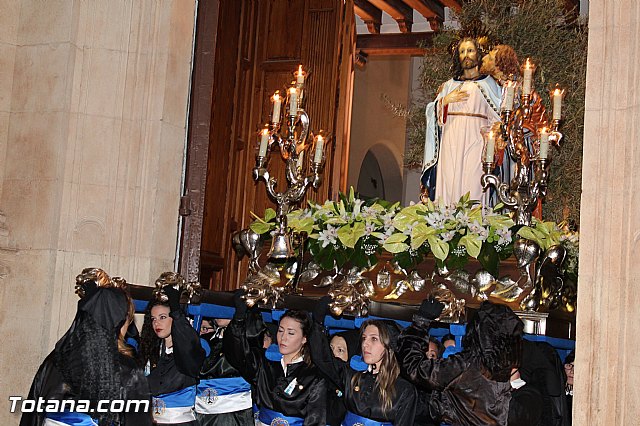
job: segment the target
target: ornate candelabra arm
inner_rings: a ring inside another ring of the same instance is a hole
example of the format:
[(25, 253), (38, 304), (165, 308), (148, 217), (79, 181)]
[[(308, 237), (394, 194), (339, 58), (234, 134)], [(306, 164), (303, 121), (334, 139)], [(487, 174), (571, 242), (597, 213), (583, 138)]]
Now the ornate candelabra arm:
[(501, 125), (502, 137), (504, 141), (509, 141), (509, 127), (512, 116), (512, 110), (503, 110), (501, 114)]
[(291, 154), (290, 158), (286, 162), (286, 171), (285, 175), (289, 185), (295, 185), (299, 183), (300, 177), (298, 171), (297, 162), (298, 156), (295, 152), (295, 147)]
[(493, 166), (493, 162), (483, 162), (483, 170), (484, 172), (481, 178), (481, 184), (484, 192), (491, 186), (495, 187), (499, 200), (506, 206), (513, 209), (517, 204), (517, 199), (509, 194), (509, 184), (501, 182), (499, 177), (491, 173)]
[(312, 174), (307, 176), (307, 179), (312, 179), (311, 183), (314, 189), (318, 189), (322, 181), (322, 173), (324, 165), (323, 163), (317, 163), (313, 162), (311, 168), (311, 170)]
[(539, 195), (545, 196), (546, 194), (547, 183), (548, 175), (548, 171), (550, 163), (549, 159), (538, 159), (536, 162), (536, 180), (535, 192), (536, 202)]
[(531, 110), (533, 103), (531, 94), (523, 94), (521, 100), (522, 104), (521, 105), (523, 117), (525, 121), (529, 120), (531, 116)]

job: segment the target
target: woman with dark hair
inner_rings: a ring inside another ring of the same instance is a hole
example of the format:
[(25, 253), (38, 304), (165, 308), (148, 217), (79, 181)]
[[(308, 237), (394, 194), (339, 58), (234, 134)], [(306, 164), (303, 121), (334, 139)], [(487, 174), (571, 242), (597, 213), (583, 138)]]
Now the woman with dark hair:
[(151, 301), (147, 306), (141, 336), (141, 350), (143, 360), (149, 372), (148, 377), (149, 386), (153, 399), (152, 413), (157, 424), (197, 425), (193, 409), (195, 404), (196, 388), (198, 377), (205, 355), (197, 332), (190, 324), (180, 307), (180, 292), (169, 285), (162, 289), (168, 301), (157, 300)]
[(325, 295), (317, 304), (313, 314), (315, 324), (311, 336), (311, 350), (312, 360), (325, 375), (343, 392), (347, 413), (341, 424), (345, 426), (353, 426), (358, 424), (373, 425), (413, 426), (415, 413), (416, 391), (412, 385), (399, 376), (400, 371), (394, 352), (400, 330), (395, 322), (382, 320), (366, 320), (360, 328), (362, 359), (368, 366), (367, 371), (355, 371), (345, 362), (332, 356), (323, 327), (324, 320), (328, 311), (329, 297)]
[[(359, 353), (360, 335), (359, 330), (349, 330), (336, 333), (331, 336), (329, 347), (330, 346), (333, 356), (349, 364), (352, 357)], [(327, 425), (332, 426), (340, 426), (345, 416), (347, 411), (344, 399), (344, 394), (340, 388), (332, 383), (327, 383), (328, 392), (327, 399)]]
[(326, 400), (327, 387), (324, 380), (315, 366), (311, 363), (308, 340), (311, 324), (307, 312), (292, 310), (286, 311), (280, 319), (276, 336), (279, 351), (282, 356), (281, 361), (270, 361), (266, 358), (262, 342), (248, 338), (248, 331), (256, 328), (257, 317), (247, 314), (248, 309), (243, 297), (244, 291), (239, 290), (234, 294), (235, 314), (224, 335), (224, 350), (226, 359), (232, 364), (253, 387), (259, 412), (256, 425), (288, 424), (292, 426), (325, 426)]
[[(517, 370), (520, 362), (523, 330), (523, 322), (506, 306), (483, 302), (476, 314), (467, 325), (467, 330), (462, 342), (463, 351), (443, 359), (430, 359), (426, 354), (429, 340), (428, 331), (431, 321), (436, 319), (442, 311), (443, 304), (430, 298), (424, 301), (412, 324), (403, 333), (399, 340), (398, 354), (402, 373), (411, 382), (432, 391), (429, 404), (431, 418), (441, 418), (445, 422), (457, 425), (507, 425), (512, 386), (510, 380), (512, 372)], [(525, 425), (529, 423), (522, 422), (514, 424)]]
[[(140, 364), (135, 359), (133, 349), (125, 343), (124, 337), (133, 320), (134, 306), (126, 289), (126, 282), (119, 278), (110, 278), (102, 269), (88, 268), (76, 277), (76, 291), (81, 297), (73, 323), (41, 365), (33, 381), (28, 398), (33, 401), (41, 398), (48, 401), (64, 401), (75, 400), (75, 411), (36, 413), (23, 413), (20, 426), (61, 425), (122, 425), (143, 426), (152, 424), (149, 389)], [(102, 402), (124, 401), (124, 412), (111, 411), (111, 403), (106, 411), (97, 410), (106, 404)], [(88, 406), (80, 408), (82, 401), (90, 401)]]

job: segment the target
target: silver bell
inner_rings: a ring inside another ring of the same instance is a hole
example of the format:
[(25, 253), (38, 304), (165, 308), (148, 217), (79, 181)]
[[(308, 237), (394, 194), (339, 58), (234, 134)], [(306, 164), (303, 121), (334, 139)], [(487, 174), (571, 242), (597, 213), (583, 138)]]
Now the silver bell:
[(293, 258), (295, 257), (295, 253), (292, 247), (291, 243), (291, 239), (289, 234), (277, 231), (273, 236), (271, 247), (268, 253), (268, 257), (273, 260), (282, 261)]

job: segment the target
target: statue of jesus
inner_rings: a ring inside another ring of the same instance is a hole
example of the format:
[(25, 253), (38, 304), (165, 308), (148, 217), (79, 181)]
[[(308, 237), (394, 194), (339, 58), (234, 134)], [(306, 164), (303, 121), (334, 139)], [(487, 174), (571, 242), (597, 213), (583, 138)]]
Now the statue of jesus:
[(454, 77), (443, 84), (439, 89), (436, 99), (427, 105), (426, 112), (427, 128), (423, 163), (422, 186), (432, 200), (439, 198), (446, 204), (455, 203), (469, 191), (472, 200), (480, 200), (482, 196), (481, 177), (483, 173), (482, 164), (483, 139), (480, 130), (484, 126), (489, 126), (501, 119), (499, 113), (501, 94), (501, 88), (491, 76), (480, 75), (479, 68), (483, 58), (477, 41), (472, 38), (462, 38), (453, 52), (454, 68)]

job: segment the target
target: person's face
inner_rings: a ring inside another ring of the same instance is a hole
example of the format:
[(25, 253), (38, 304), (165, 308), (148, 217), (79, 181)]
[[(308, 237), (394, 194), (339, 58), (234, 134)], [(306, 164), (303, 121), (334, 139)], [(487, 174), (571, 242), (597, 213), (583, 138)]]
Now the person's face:
[(266, 349), (270, 347), (273, 341), (272, 337), (269, 333), (265, 333), (263, 339), (263, 348)]
[(569, 385), (573, 385), (574, 373), (574, 363), (572, 362), (568, 364), (564, 364), (565, 372), (567, 376), (567, 384)]
[(386, 349), (380, 338), (378, 327), (373, 325), (368, 325), (362, 334), (362, 343), (361, 341), (363, 359), (365, 363), (370, 365), (380, 363)]
[(157, 336), (162, 339), (169, 337), (171, 335), (172, 323), (173, 319), (169, 316), (170, 308), (162, 305), (155, 305), (151, 310), (151, 316), (152, 326)]
[(429, 342), (428, 347), (428, 349), (426, 353), (428, 359), (437, 359), (438, 357), (438, 348), (435, 342)]
[(450, 347), (455, 347), (456, 345), (455, 340), (445, 340), (443, 343), (443, 345), (445, 348)]
[(497, 53), (497, 49), (494, 49), (484, 56), (483, 55), (482, 63), (480, 71), (483, 74), (487, 74), (491, 75), (495, 73), (496, 69), (495, 58)]
[(202, 335), (213, 332), (215, 330), (214, 329), (211, 323), (207, 320), (203, 320), (200, 329), (200, 335)]
[(338, 358), (344, 361), (348, 361), (348, 352), (347, 345), (345, 339), (341, 336), (335, 336), (331, 339), (330, 346), (333, 353), (334, 357)]
[(303, 334), (301, 324), (296, 320), (289, 317), (285, 317), (280, 321), (277, 335), (277, 339), (280, 353), (283, 355), (294, 355), (300, 352), (307, 339)]
[(478, 65), (477, 51), (475, 46), (473, 42), (469, 40), (461, 42), (458, 48), (459, 58), (463, 69), (472, 69)]

